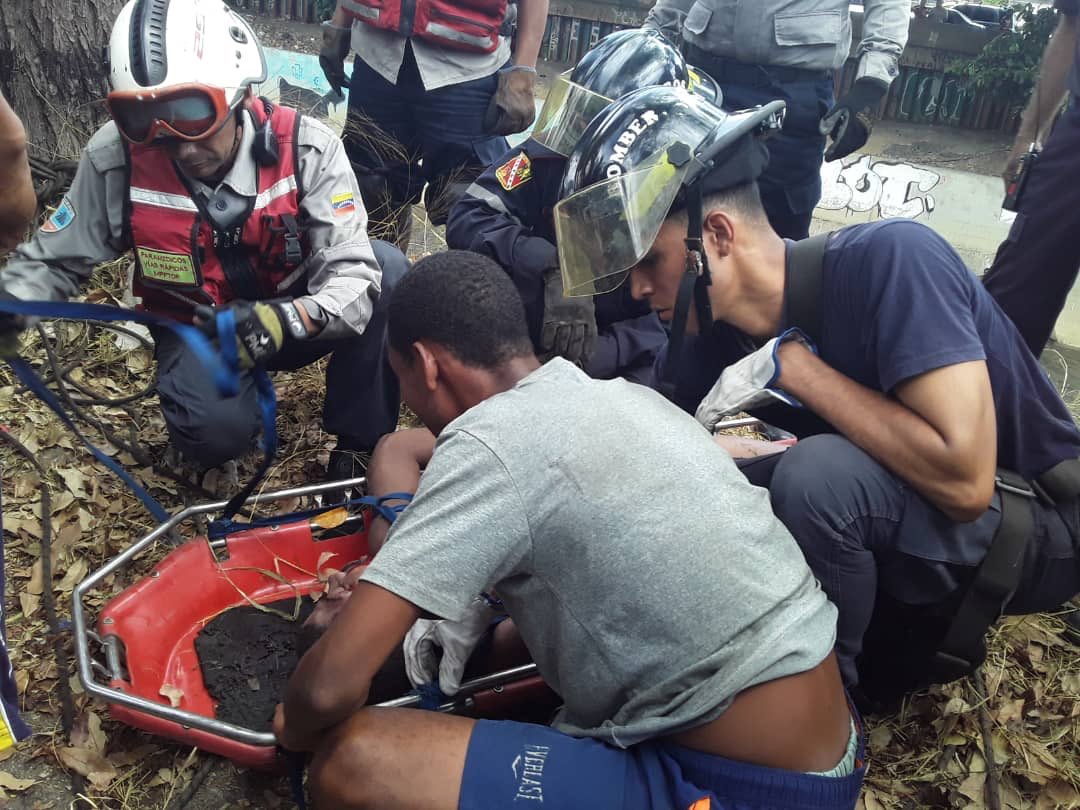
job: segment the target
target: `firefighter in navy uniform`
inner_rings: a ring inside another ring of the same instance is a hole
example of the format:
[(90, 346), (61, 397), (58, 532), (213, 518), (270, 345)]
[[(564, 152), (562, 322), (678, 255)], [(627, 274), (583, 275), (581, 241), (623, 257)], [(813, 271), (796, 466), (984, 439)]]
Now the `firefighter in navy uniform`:
[[(1023, 614), (1055, 609), (1080, 588), (1080, 433), (1060, 396), (1012, 324), (950, 246), (925, 226), (903, 219), (858, 224), (803, 242), (784, 241), (771, 227), (756, 184), (769, 158), (757, 134), (777, 131), (782, 101), (727, 116), (677, 88), (645, 88), (620, 99), (583, 134), (570, 160), (555, 218), (560, 232), (560, 267), (568, 293), (622, 283), (670, 321), (673, 350), (684, 332), (699, 350), (676, 354), (675, 399), (711, 430), (723, 415), (769, 407), (773, 423), (799, 433), (796, 446), (743, 462), (773, 468), (767, 481), (773, 509), (791, 532), (839, 613), (836, 649), (844, 679), (872, 706), (889, 705), (909, 689), (968, 675), (985, 657), (985, 631), (1002, 613)], [(735, 327), (750, 343), (734, 343), (718, 324)], [(616, 149), (627, 131), (640, 133), (626, 149)], [(809, 416), (819, 425), (809, 433), (800, 427)]]
[(645, 303), (634, 301), (626, 288), (593, 297), (566, 298), (563, 294), (552, 215), (569, 154), (582, 131), (612, 100), (648, 84), (690, 86), (714, 102), (720, 92), (712, 80), (688, 67), (680, 53), (657, 32), (633, 29), (613, 33), (599, 42), (570, 73), (554, 81), (531, 138), (502, 157), (473, 183), (451, 211), (445, 238), (450, 248), (471, 250), (489, 256), (509, 273), (524, 300), (530, 335), (539, 357), (560, 356), (578, 363), (594, 378), (624, 377), (641, 382), (649, 382), (654, 358), (668, 338), (662, 325)]
[[(24, 300), (62, 300), (75, 294), (96, 265), (133, 250), (136, 266), (133, 289), (147, 311), (190, 322), (208, 323), (215, 307), (233, 308), (241, 363), (276, 369), (298, 368), (330, 353), (324, 414), (325, 429), (339, 438), (327, 475), (335, 479), (351, 474), (354, 453), (371, 450), (382, 435), (395, 429), (399, 398), (397, 382), (385, 358), (383, 298), (408, 267), (403, 255), (392, 246), (368, 241), (365, 211), (340, 139), (320, 122), (254, 97), (250, 86), (266, 78), (264, 55), (250, 25), (218, 0), (131, 0), (114, 23), (109, 49), (111, 121), (90, 139), (69, 193), (32, 239), (16, 249), (0, 275), (0, 293)], [(192, 352), (168, 330), (154, 330), (159, 399), (172, 444), (189, 462), (210, 468), (247, 452), (258, 429), (259, 411), (252, 374), (242, 373), (238, 395), (222, 398)]]
[[(333, 90), (348, 86), (349, 94), (344, 141), (371, 217), (371, 233), (407, 248), (412, 206), (422, 198), (432, 224), (443, 225), (453, 203), (477, 176), (509, 148), (504, 136), (524, 130), (535, 118), (536, 62), (547, 18), (548, 0), (414, 0), (338, 0), (333, 18), (324, 25), (320, 63)], [(350, 49), (356, 53), (351, 80), (346, 79), (343, 64)]]

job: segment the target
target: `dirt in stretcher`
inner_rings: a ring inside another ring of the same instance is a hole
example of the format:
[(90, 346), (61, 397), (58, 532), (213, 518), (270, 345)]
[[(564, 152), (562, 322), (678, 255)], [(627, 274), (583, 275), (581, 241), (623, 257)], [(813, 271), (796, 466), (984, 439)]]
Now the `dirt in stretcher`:
[[(204, 627), (194, 641), (206, 689), (217, 704), (215, 718), (259, 731), (270, 731), (276, 704), (281, 701), (288, 680), (298, 662), (297, 644), (301, 626), (315, 604), (306, 598), (301, 603), (299, 617), (294, 621), (247, 606), (233, 608), (217, 616)], [(288, 599), (266, 605), (281, 614), (292, 616), (296, 600)]]

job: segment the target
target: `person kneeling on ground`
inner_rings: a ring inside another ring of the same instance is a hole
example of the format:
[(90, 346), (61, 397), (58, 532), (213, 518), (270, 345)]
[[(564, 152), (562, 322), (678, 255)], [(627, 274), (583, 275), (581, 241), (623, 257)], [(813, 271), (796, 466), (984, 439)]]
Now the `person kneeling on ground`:
[[(323, 420), (326, 431), (338, 437), (327, 472), (332, 481), (357, 474), (356, 454), (370, 452), (380, 437), (395, 428), (399, 407), (397, 383), (385, 357), (383, 298), (409, 267), (404, 255), (393, 246), (368, 240), (367, 215), (341, 140), (322, 122), (254, 96), (254, 87), (267, 76), (265, 56), (249, 22), (218, 0), (163, 3), (129, 0), (115, 20), (108, 48), (111, 119), (87, 143), (70, 190), (50, 218), (29, 241), (19, 246), (0, 273), (0, 296), (30, 301), (64, 300), (77, 294), (97, 264), (134, 252), (133, 290), (143, 309), (162, 317), (211, 326), (217, 310), (232, 309), (242, 370), (236, 396), (222, 396), (193, 350), (167, 329), (154, 327), (157, 391), (171, 446), (195, 467), (216, 467), (249, 451), (261, 419), (251, 365), (279, 371), (304, 367), (329, 354)], [(0, 320), (0, 340), (16, 345), (21, 320)]]
[[(405, 400), (439, 439), (419, 487), (333, 624), (301, 661), (275, 717), (276, 738), (287, 749), (315, 752), (309, 782), (318, 807), (504, 807), (520, 798), (563, 808), (855, 807), (863, 776), (860, 736), (832, 652), (836, 616), (790, 536), (771, 512), (766, 491), (750, 486), (702, 427), (647, 388), (620, 380), (596, 381), (562, 359), (541, 366), (533, 353), (520, 298), (506, 274), (487, 258), (451, 250), (422, 259), (393, 292), (388, 311), (390, 354)], [(362, 708), (371, 679), (424, 612), (457, 623), (489, 608), (480, 593), (497, 591), (546, 681), (566, 703), (551, 727), (512, 722), (496, 722), (399, 709)]]
[[(903, 218), (853, 225), (814, 242), (785, 242), (769, 226), (756, 184), (768, 156), (756, 134), (769, 127), (781, 102), (726, 116), (677, 88), (646, 88), (619, 100), (583, 135), (571, 159), (556, 217), (562, 234), (574, 234), (583, 250), (561, 258), (562, 272), (583, 287), (601, 275), (610, 286), (629, 276), (631, 291), (673, 322), (671, 348), (681, 340), (682, 329), (697, 337), (663, 369), (676, 384), (672, 396), (711, 429), (722, 415), (748, 411), (800, 436), (799, 443), (786, 452), (750, 462), (756, 480), (770, 487), (772, 507), (793, 535), (839, 612), (837, 651), (847, 687), (859, 686), (869, 706), (886, 707), (911, 688), (965, 676), (982, 662), (985, 630), (1001, 613), (1020, 614), (1055, 609), (1080, 589), (1080, 433), (1060, 396), (1009, 320), (947, 242), (925, 226)], [(646, 132), (623, 151), (611, 148), (643, 119), (650, 122)], [(597, 211), (622, 240), (595, 241)]]

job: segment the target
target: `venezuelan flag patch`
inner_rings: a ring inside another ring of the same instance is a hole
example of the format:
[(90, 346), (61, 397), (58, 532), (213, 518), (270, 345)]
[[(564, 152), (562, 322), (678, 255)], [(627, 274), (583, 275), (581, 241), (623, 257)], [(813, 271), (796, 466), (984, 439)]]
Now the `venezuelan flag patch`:
[(355, 210), (354, 195), (350, 192), (345, 192), (332, 196), (331, 205), (334, 216), (344, 216), (352, 214)]
[(531, 162), (528, 156), (522, 152), (512, 158), (496, 170), (496, 177), (504, 190), (510, 191), (532, 178)]

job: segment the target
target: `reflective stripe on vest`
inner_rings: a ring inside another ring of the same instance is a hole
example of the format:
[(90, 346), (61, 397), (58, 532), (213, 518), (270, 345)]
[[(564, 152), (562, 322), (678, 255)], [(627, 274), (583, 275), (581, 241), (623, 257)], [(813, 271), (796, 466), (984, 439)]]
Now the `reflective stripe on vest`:
[(341, 8), (351, 18), (384, 30), (392, 31), (406, 37), (415, 37), (458, 50), (486, 53), (493, 53), (499, 46), (501, 28), (507, 13), (507, 0), (471, 0), (467, 5), (458, 0), (341, 0)]

